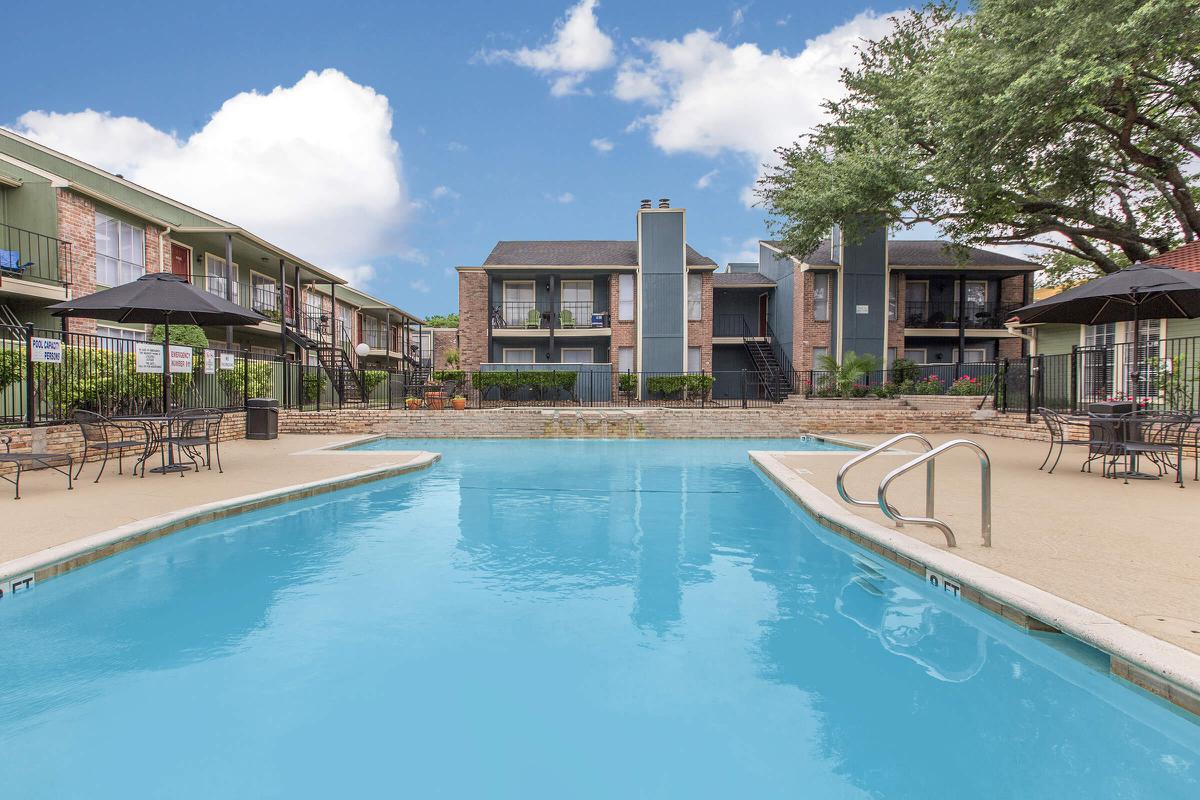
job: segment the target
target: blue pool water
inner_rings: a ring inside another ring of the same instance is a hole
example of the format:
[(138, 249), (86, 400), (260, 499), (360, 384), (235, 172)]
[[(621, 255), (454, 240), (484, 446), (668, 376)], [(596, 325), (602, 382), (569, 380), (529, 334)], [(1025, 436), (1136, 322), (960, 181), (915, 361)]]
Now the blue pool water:
[(1025, 634), (877, 559), (865, 562), (853, 546), (813, 524), (747, 463), (747, 448), (812, 448), (812, 443), (725, 441), (403, 441), (371, 446), (441, 451), (445, 458), (430, 470), (208, 524), (110, 558), (0, 602), (0, 783), (6, 796), (58, 798), (368, 797), (533, 798), (932, 798), (1194, 798), (1200, 796), (1200, 728), (1192, 719), (1114, 680), (1084, 652), (1070, 654), (1055, 639)]

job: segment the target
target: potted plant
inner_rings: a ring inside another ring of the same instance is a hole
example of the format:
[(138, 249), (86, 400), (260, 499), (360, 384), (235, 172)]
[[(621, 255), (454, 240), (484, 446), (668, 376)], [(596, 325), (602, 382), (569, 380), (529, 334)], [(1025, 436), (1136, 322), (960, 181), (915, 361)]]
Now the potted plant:
[(426, 406), (432, 410), (443, 410), (445, 406), (446, 393), (438, 391), (426, 391), (425, 395)]
[(414, 396), (410, 396), (405, 399), (405, 404), (408, 410), (418, 410), (421, 406), (421, 398)]
[(465, 396), (459, 395), (454, 395), (451, 399), (452, 408), (457, 411), (465, 410), (466, 406), (466, 400)]

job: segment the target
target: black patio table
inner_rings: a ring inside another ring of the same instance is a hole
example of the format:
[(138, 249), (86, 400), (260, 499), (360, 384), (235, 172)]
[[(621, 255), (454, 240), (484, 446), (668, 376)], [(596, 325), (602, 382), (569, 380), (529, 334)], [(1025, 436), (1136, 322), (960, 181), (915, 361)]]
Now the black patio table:
[(142, 474), (145, 475), (145, 462), (157, 452), (161, 454), (165, 446), (165, 457), (160, 457), (161, 467), (151, 468), (151, 472), (160, 474), (181, 473), (194, 467), (191, 463), (175, 462), (172, 444), (172, 433), (175, 417), (171, 415), (157, 414), (132, 415), (113, 417), (113, 421), (141, 424), (147, 432), (147, 449), (135, 464), (135, 473), (138, 464), (142, 465)]

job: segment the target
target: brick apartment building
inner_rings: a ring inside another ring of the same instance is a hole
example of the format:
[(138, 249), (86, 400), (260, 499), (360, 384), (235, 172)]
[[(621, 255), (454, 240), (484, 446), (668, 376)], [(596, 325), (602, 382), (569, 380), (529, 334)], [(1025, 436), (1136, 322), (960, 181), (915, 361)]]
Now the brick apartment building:
[(205, 329), (212, 346), (250, 350), (255, 356), (323, 364), (337, 354), (337, 363), (360, 367), (401, 367), (430, 359), (428, 336), (421, 337), (422, 319), (346, 284), (345, 280), (247, 230), (8, 131), (0, 130), (0, 331), (11, 336), (16, 328), (29, 322), (39, 329), (144, 341), (151, 334), (146, 326), (79, 318), (63, 320), (50, 316), (48, 305), (131, 281), (146, 273), (169, 271), (205, 289), (263, 314), (268, 320), (252, 327)]
[(889, 240), (882, 228), (858, 242), (843, 242), (838, 231), (802, 259), (785, 254), (777, 242), (761, 241), (758, 263), (731, 263), (724, 270), (686, 244), (686, 212), (663, 199), (654, 207), (647, 199), (636, 212), (635, 240), (499, 241), (481, 265), (459, 267), (460, 325), (457, 337), (465, 369), (476, 370), (566, 369), (594, 373), (702, 373), (714, 376), (713, 397), (734, 397), (745, 390), (745, 374), (753, 375), (758, 389), (785, 376), (786, 389), (795, 389), (796, 372), (811, 370), (820, 354), (870, 353), (888, 365), (901, 355), (925, 365), (952, 365), (1021, 356), (1023, 341), (1003, 326), (1011, 310), (1030, 301), (1036, 263), (976, 248), (952, 248), (940, 241)]

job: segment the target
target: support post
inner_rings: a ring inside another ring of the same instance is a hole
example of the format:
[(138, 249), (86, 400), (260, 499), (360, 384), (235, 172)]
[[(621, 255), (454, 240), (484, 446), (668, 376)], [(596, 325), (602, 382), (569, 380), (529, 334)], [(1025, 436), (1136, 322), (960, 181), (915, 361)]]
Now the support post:
[(954, 375), (951, 382), (961, 376), (962, 365), (965, 360), (965, 345), (966, 341), (965, 334), (966, 296), (966, 279), (965, 275), (958, 281), (958, 313), (957, 317), (958, 331), (958, 357)]
[(249, 348), (243, 347), (242, 351), (243, 373), (243, 412), (248, 411), (249, 378), (250, 360), (249, 361), (250, 353)]
[[(32, 342), (34, 331), (34, 325), (29, 321), (25, 326), (25, 413), (27, 427), (33, 427), (36, 420), (35, 386), (34, 365), (32, 351)], [(66, 317), (64, 315), (63, 319), (65, 324)]]
[(1034, 377), (1033, 362), (1034, 356), (1029, 356), (1024, 359), (1026, 367), (1026, 378), (1025, 382), (1026, 388), (1026, 398), (1025, 407), (1027, 424), (1032, 423), (1033, 405), (1033, 375)]
[[(225, 299), (232, 302), (232, 286), (234, 278), (233, 269), (233, 249), (232, 234), (225, 233), (225, 266), (226, 272)], [(226, 349), (232, 350), (233, 326), (226, 326)]]
[(747, 371), (743, 368), (741, 371), (741, 380), (740, 393), (741, 405), (743, 409), (747, 408)]
[(1077, 413), (1078, 389), (1078, 353), (1079, 349), (1078, 345), (1072, 345), (1071, 353), (1070, 372), (1070, 408), (1072, 414)]

